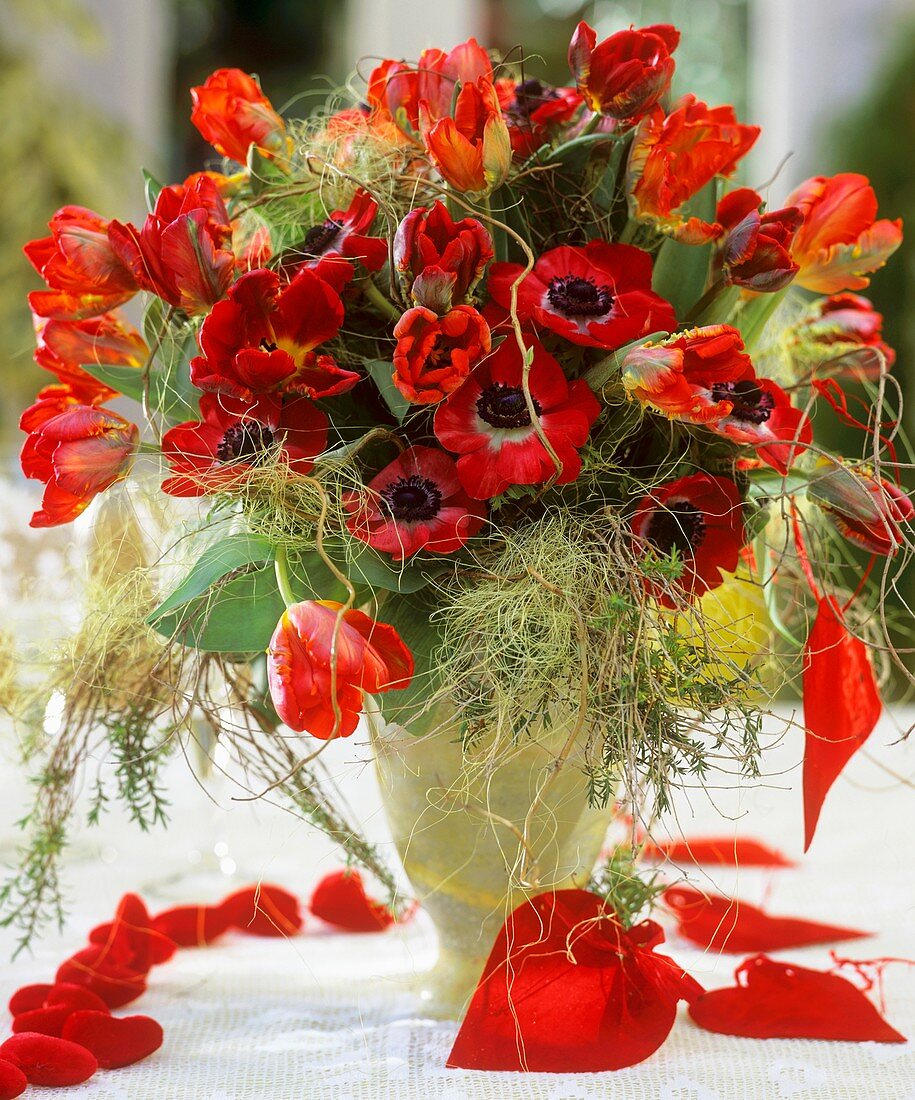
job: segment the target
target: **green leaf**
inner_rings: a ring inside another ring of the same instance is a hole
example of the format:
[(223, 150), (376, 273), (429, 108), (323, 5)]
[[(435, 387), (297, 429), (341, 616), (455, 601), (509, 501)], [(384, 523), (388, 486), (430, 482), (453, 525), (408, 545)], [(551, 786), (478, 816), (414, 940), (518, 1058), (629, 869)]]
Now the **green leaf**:
[[(712, 250), (712, 245), (687, 245), (668, 238), (662, 245), (655, 261), (652, 285), (653, 290), (673, 305), (678, 317), (685, 318), (702, 296), (706, 287)], [(707, 222), (714, 222), (717, 198), (717, 183), (713, 180), (687, 203), (682, 209), (684, 217), (696, 216)]]
[(147, 208), (151, 214), (154, 210), (156, 201), (164, 186), (147, 170), (141, 169), (144, 182), (144, 189)]
[(356, 540), (326, 539), (324, 545), (325, 551), (356, 586), (365, 586), (403, 594), (415, 593), (427, 585), (441, 569), (434, 564), (412, 560), (397, 563), (387, 555), (379, 553), (367, 545)]
[(774, 469), (767, 468), (749, 471), (747, 475), (749, 482), (749, 491), (752, 496), (759, 498), (778, 498), (802, 492), (806, 490), (810, 483), (812, 477), (806, 472), (796, 468), (789, 469), (787, 476), (783, 476)]
[(373, 360), (365, 362), (366, 370), (377, 386), (385, 403), (398, 422), (402, 423), (412, 406), (408, 400), (398, 390), (393, 381), (393, 364), (387, 360)]
[(377, 698), (384, 717), (389, 721), (395, 721), (408, 726), (410, 720), (439, 686), (436, 656), (442, 640), (440, 632), (432, 616), (437, 607), (435, 595), (427, 592), (388, 600), (383, 603), (377, 616), (379, 620), (394, 626), (414, 656), (415, 670), (410, 686), (405, 689), (380, 694)]

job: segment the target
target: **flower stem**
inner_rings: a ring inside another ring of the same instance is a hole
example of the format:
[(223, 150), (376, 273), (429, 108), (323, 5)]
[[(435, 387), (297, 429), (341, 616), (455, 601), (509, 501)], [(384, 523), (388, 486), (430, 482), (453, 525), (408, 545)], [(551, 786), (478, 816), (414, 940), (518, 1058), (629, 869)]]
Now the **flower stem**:
[(289, 581), (287, 555), (284, 547), (278, 545), (274, 563), (277, 584), (280, 594), (287, 608), (298, 602), (293, 592)]
[(392, 320), (399, 320), (401, 312), (379, 289), (369, 278), (362, 284), (362, 288), (369, 301), (383, 314), (388, 318)]

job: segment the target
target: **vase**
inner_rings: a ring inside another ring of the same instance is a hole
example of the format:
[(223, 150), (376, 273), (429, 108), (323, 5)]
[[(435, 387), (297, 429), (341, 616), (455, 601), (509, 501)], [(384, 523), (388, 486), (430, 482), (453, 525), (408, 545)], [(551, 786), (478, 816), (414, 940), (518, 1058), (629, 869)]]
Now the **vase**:
[(385, 813), (395, 844), (417, 899), (431, 918), (438, 936), (439, 952), (435, 967), (421, 977), (420, 999), (423, 1014), (440, 1020), (462, 1017), (496, 937), (507, 915), (522, 901), (543, 891), (586, 886), (601, 850), (614, 809), (589, 805), (589, 786), (583, 766), (584, 741), (575, 734), (576, 716), (527, 729), (518, 739), (505, 742), (493, 736), (478, 737), (466, 749), (461, 741), (459, 716), (439, 710), (420, 732), (384, 720), (375, 708), (367, 715)]

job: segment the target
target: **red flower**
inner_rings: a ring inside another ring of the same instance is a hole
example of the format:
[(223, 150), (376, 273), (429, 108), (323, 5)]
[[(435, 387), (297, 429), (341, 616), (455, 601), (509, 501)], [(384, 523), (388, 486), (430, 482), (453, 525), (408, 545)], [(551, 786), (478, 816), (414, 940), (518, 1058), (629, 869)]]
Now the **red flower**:
[(267, 650), (268, 687), (278, 715), (292, 730), (305, 731), (320, 739), (348, 736), (355, 731), (363, 706), (363, 693), (379, 693), (408, 687), (413, 673), (413, 658), (393, 626), (375, 621), (358, 609), (343, 610), (343, 605), (334, 601), (306, 601), (289, 606), (281, 617)]
[(327, 219), (312, 226), (305, 235), (301, 250), (307, 260), (312, 261), (327, 257), (340, 256), (361, 261), (369, 271), (378, 271), (388, 259), (388, 248), (386, 239), (366, 235), (371, 228), (377, 214), (377, 204), (365, 190), (358, 189), (346, 210), (334, 210)]
[(448, 313), (453, 306), (470, 298), (494, 252), (490, 235), (480, 222), (470, 217), (454, 222), (443, 202), (436, 201), (430, 209), (420, 207), (411, 211), (400, 223), (394, 240), (393, 261), (406, 294), (410, 295), (415, 303), (441, 314)]
[[(557, 473), (556, 466), (533, 427), (522, 386), (523, 360), (517, 343), (508, 337), (496, 352), (475, 369), (468, 380), (436, 410), (434, 425), (436, 436), (444, 447), (461, 455), (456, 466), (462, 485), (473, 498), (490, 499), (513, 485), (543, 484)], [(562, 485), (576, 480), (582, 468), (578, 448), (583, 446), (600, 411), (600, 404), (583, 378), (569, 384), (558, 362), (535, 341), (528, 385), (540, 427), (562, 464), (555, 482)]]
[(128, 475), (139, 440), (139, 428), (112, 411), (81, 402), (81, 398), (68, 387), (53, 386), (41, 391), (37, 402), (24, 412), (19, 426), (29, 434), (21, 451), (21, 465), (26, 477), (42, 481), (46, 485), (41, 509), (33, 514), (29, 524), (34, 527), (46, 527), (70, 522), (83, 512), (96, 495)]
[(370, 481), (363, 492), (348, 494), (343, 502), (348, 512), (347, 527), (352, 535), (380, 551), (390, 553), (395, 560), (402, 560), (421, 550), (447, 555), (459, 549), (481, 529), (485, 520), (484, 509), (474, 503), (461, 487), (454, 460), (443, 451), (427, 447), (413, 447), (402, 454)]
[(882, 340), (883, 317), (866, 298), (850, 293), (844, 293), (818, 300), (804, 319), (792, 328), (792, 342), (807, 358), (816, 358), (815, 372), (818, 376), (828, 374), (875, 381), (893, 366), (896, 356), (895, 351)]
[(198, 175), (190, 185), (177, 185), (163, 188), (156, 201), (154, 213), (148, 216), (141, 230), (129, 223), (111, 222), (108, 231), (111, 243), (120, 261), (130, 270), (137, 285), (190, 314), (205, 312), (223, 297), (234, 275), (235, 257), (228, 245), (231, 239), (231, 229), (225, 205), (212, 179), (205, 175)]
[(867, 275), (879, 269), (902, 242), (902, 220), (876, 220), (877, 200), (866, 176), (854, 173), (844, 173), (831, 177), (814, 177), (801, 184), (786, 200), (787, 204), (799, 207), (804, 217), (804, 222), (793, 243), (792, 254), (800, 269), (796, 277), (797, 284), (809, 290), (829, 294), (844, 290), (858, 290), (869, 286)]
[(288, 152), (290, 143), (284, 123), (262, 91), (256, 78), (236, 68), (224, 68), (216, 71), (208, 77), (204, 84), (191, 88), (192, 106), (191, 121), (205, 139), (222, 155), (243, 164), (247, 161), (249, 147), (254, 144), (262, 155), (269, 157)]
[[(614, 349), (651, 332), (672, 330), (677, 324), (673, 308), (651, 290), (652, 260), (648, 253), (629, 245), (611, 244), (595, 240), (583, 247), (563, 246), (545, 252), (519, 286), (517, 295), (518, 313), (521, 318), (551, 329), (574, 343)], [(505, 310), (511, 307), (511, 288), (525, 269), (520, 264), (498, 263), (493, 265), (488, 280), (489, 294)]]
[(295, 392), (314, 397), (324, 397), (350, 390), (361, 375), (338, 367), (332, 356), (315, 352), (320, 345), (336, 335), (345, 315), (338, 292), (314, 271), (303, 268), (286, 287), (281, 288), (277, 272), (261, 269), (243, 275), (230, 287), (226, 300), (216, 303), (204, 321), (198, 338), (202, 353), (190, 363), (191, 382), (204, 391), (217, 392), (248, 400), (259, 394)]
[(420, 125), (427, 153), (444, 180), (456, 190), (474, 198), (488, 195), (506, 180), (511, 164), (512, 156), (511, 142), (496, 90), (491, 80), (482, 77), (475, 82), (464, 84), (459, 91), (454, 108), (454, 116), (435, 119), (424, 100), (420, 102)]
[(474, 364), (491, 349), (490, 329), (479, 313), (471, 306), (459, 305), (442, 317), (423, 307), (415, 307), (405, 312), (393, 330), (397, 341), (393, 357), (395, 385), (409, 401), (419, 404), (431, 404), (440, 401), (464, 382)]
[(56, 375), (59, 381), (86, 391), (96, 391), (101, 402), (116, 395), (116, 391), (96, 380), (82, 368), (83, 364), (119, 365), (140, 368), (148, 358), (149, 350), (141, 335), (116, 314), (106, 314), (99, 317), (78, 321), (46, 320), (36, 316), (34, 320), (38, 345), (34, 357), (40, 366)]
[(181, 423), (166, 432), (162, 440), (162, 450), (171, 467), (171, 475), (162, 484), (164, 492), (177, 496), (199, 496), (237, 489), (257, 466), (267, 460), (285, 464), (291, 472), (306, 473), (313, 467), (313, 459), (324, 450), (327, 440), (327, 418), (307, 398), (298, 397), (286, 402), (274, 397), (262, 397), (249, 401), (219, 394), (205, 394), (200, 397), (201, 421)]
[(812, 441), (812, 425), (803, 411), (794, 407), (786, 393), (774, 382), (766, 378), (756, 376), (735, 381), (712, 384), (710, 391), (711, 399), (729, 404), (731, 408), (724, 416), (704, 426), (739, 443), (749, 445), (756, 449), (758, 457), (784, 475), (793, 459)]
[(56, 212), (48, 224), (52, 235), (26, 243), (23, 251), (48, 286), (48, 291), (34, 291), (29, 294), (29, 305), (37, 316), (59, 319), (80, 319), (104, 313), (127, 301), (136, 292), (138, 285), (129, 268), (122, 262), (109, 240), (108, 231), (110, 223), (95, 212), (79, 206), (65, 206)]
[(658, 106), (640, 122), (631, 147), (628, 170), (631, 212), (633, 216), (686, 243), (704, 243), (720, 234), (720, 227), (706, 223), (695, 217), (687, 218), (679, 212), (684, 203), (718, 175), (731, 176), (740, 160), (752, 148), (760, 128), (739, 124), (732, 106), (710, 107), (688, 94), (680, 100), (669, 116)]
[(680, 40), (679, 30), (668, 24), (650, 26), (639, 30), (633, 28), (619, 31), (598, 44), (596, 31), (582, 20), (578, 25), (570, 44), (568, 54), (569, 66), (579, 90), (591, 111), (619, 120), (637, 120), (656, 104), (669, 89), (675, 66), (672, 56)]
[(726, 194), (718, 204), (716, 218), (718, 223), (727, 233), (719, 257), (729, 283), (758, 292), (774, 292), (782, 289), (791, 282), (798, 270), (790, 252), (792, 240), (803, 222), (802, 212), (795, 206), (761, 214), (762, 198), (751, 188), (741, 188)]
[(644, 497), (639, 504), (631, 525), (638, 549), (644, 552), (650, 549), (660, 555), (669, 556), (675, 553), (684, 566), (677, 579), (664, 582), (646, 579), (646, 588), (663, 606), (674, 608), (678, 602), (676, 596), (679, 591), (689, 600), (723, 584), (722, 574), (736, 570), (745, 537), (740, 493), (734, 482), (727, 478), (697, 472), (661, 486)]
[(530, 79), (520, 82), (503, 78), (495, 84), (509, 133), (513, 152), (516, 158), (526, 159), (554, 137), (557, 131), (570, 122), (582, 105), (582, 97), (576, 89), (549, 86), (536, 79)]
[(870, 553), (886, 556), (894, 556), (907, 540), (899, 524), (908, 523), (915, 517), (915, 507), (907, 494), (892, 482), (875, 474), (872, 468), (865, 465), (851, 467), (824, 457), (817, 462), (816, 474), (808, 487), (808, 495), (834, 523), (843, 536)]

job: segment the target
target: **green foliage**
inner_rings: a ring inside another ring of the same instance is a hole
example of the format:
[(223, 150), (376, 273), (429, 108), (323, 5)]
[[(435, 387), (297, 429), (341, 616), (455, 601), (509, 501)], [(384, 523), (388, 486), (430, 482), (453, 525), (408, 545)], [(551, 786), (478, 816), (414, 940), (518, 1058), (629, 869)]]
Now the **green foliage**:
[(613, 909), (624, 928), (629, 928), (648, 915), (657, 898), (662, 895), (668, 884), (658, 870), (647, 871), (638, 867), (634, 853), (627, 846), (621, 845), (613, 849), (606, 861), (595, 869), (588, 887), (592, 892), (604, 898)]

